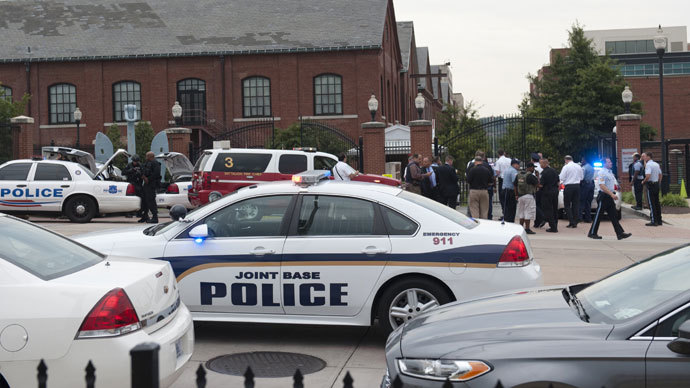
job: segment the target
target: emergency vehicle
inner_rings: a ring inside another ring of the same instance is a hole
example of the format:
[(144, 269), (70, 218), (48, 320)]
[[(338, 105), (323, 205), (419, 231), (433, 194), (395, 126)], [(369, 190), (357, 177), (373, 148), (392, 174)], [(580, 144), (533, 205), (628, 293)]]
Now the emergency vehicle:
[(384, 330), (391, 330), (425, 311), (447, 302), (514, 289), (542, 285), (542, 275), (523, 228), (515, 224), (473, 220), (455, 210), (419, 195), (388, 185), (327, 180), (328, 171), (313, 171), (293, 176), (292, 181), (248, 186), (187, 214), (184, 218), (155, 226), (95, 233), (74, 237), (78, 241), (105, 254), (126, 255), (170, 261), (177, 277), (183, 302), (190, 308), (196, 320), (348, 325), (371, 325), (377, 316)]
[[(192, 187), (189, 191), (189, 200), (191, 204), (196, 206), (215, 201), (225, 195), (243, 187), (265, 182), (280, 181), (289, 181), (293, 175), (309, 170), (331, 170), (338, 161), (336, 156), (323, 152), (318, 152), (313, 148), (308, 148), (289, 150), (252, 149), (229, 148), (207, 150), (200, 156), (195, 165), (192, 181)], [(394, 186), (400, 186), (400, 181), (391, 178), (370, 174), (359, 174), (353, 181), (379, 183)]]
[(155, 156), (158, 161), (165, 164), (166, 169), (170, 174), (170, 180), (162, 183), (156, 195), (156, 202), (158, 207), (170, 208), (178, 203), (188, 209), (196, 207), (189, 202), (188, 193), (192, 186), (192, 175), (194, 167), (187, 157), (183, 154), (175, 152), (167, 152)]
[(104, 180), (103, 176), (107, 171), (113, 160), (119, 155), (126, 154), (125, 150), (118, 150), (95, 174), (81, 164), (58, 160), (16, 160), (0, 165), (0, 212), (26, 214), (48, 213), (63, 214), (73, 222), (86, 223), (98, 214), (125, 213), (137, 211), (140, 207), (140, 199), (136, 196), (134, 187), (126, 182)]

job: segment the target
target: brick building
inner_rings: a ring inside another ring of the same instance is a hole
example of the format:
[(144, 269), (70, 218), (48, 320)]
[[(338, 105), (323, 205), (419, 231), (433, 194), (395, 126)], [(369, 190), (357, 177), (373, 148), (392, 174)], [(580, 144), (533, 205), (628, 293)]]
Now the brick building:
[[(361, 133), (361, 123), (371, 120), (366, 102), (373, 93), (381, 103), (377, 119), (388, 123), (403, 122), (416, 118), (414, 102), (417, 92), (412, 74), (418, 72), (413, 28), (401, 51), (398, 34), (400, 30), (391, 0), (264, 0), (259, 2), (199, 0), (144, 0), (128, 3), (105, 0), (94, 3), (82, 0), (43, 1), (33, 0), (0, 1), (0, 13), (13, 22), (0, 24), (0, 83), (15, 100), (26, 93), (32, 95), (26, 115), (34, 118), (33, 137), (35, 145), (76, 143), (76, 127), (72, 114), (77, 105), (82, 112), (80, 144), (90, 144), (96, 134), (116, 122), (124, 133), (123, 104), (137, 104), (140, 119), (149, 121), (157, 132), (170, 126), (172, 104), (178, 100), (183, 107), (183, 125), (193, 129), (192, 141), (197, 143), (235, 124), (263, 117), (274, 117), (277, 127), (285, 128), (302, 117), (325, 121), (356, 139)], [(428, 100), (426, 116), (432, 118), (441, 106), (426, 90)]]

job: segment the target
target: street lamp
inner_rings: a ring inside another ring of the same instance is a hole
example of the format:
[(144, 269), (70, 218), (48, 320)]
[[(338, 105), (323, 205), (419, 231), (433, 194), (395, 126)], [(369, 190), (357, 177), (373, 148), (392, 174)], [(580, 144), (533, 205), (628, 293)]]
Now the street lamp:
[(77, 106), (74, 112), (73, 111), (73, 116), (77, 126), (77, 133), (75, 149), (80, 147), (80, 122), (82, 118), (82, 113), (81, 111)]
[(373, 93), (368, 101), (368, 108), (372, 118), (371, 122), (375, 121), (375, 119), (376, 113), (378, 109), (379, 103), (374, 94)]
[(660, 24), (657, 32), (657, 36), (654, 37), (654, 44), (659, 60), (659, 72), (660, 106), (660, 127), (662, 163), (663, 175), (662, 186), (661, 188), (662, 194), (667, 194), (669, 190), (667, 154), (664, 123), (663, 74), (663, 59), (667, 46), (667, 41)]
[(616, 178), (618, 177), (617, 152), (617, 126), (614, 126), (612, 130), (612, 138), (611, 136), (612, 145), (611, 147), (613, 152), (611, 158), (611, 159), (613, 166), (613, 173)]
[(418, 119), (421, 120), (425, 105), (425, 99), (422, 95), (422, 93), (418, 93), (417, 97), (415, 99), (415, 106), (417, 110), (418, 114)]
[(172, 107), (172, 113), (175, 123), (175, 125), (179, 126), (180, 124), (180, 119), (182, 115), (182, 108), (178, 101), (175, 101), (174, 105)]
[(622, 93), (622, 99), (625, 105), (625, 111), (626, 115), (631, 113), (630, 108), (633, 97), (633, 94), (629, 87), (630, 86), (625, 86), (625, 88), (623, 92)]

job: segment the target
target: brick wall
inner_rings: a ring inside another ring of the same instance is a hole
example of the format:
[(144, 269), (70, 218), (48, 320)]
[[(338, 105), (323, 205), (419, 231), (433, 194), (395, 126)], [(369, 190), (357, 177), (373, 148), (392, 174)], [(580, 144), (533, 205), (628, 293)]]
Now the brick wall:
[[(665, 136), (669, 138), (690, 138), (690, 76), (682, 76), (678, 75), (670, 76), (664, 75), (664, 102)], [(656, 129), (657, 133), (656, 141), (660, 139), (660, 110), (659, 77), (630, 77), (625, 79), (629, 84), (634, 96), (634, 101), (641, 101), (643, 105), (642, 122), (650, 125)]]
[(624, 192), (631, 190), (631, 185), (629, 181), (628, 166), (623, 164), (623, 158), (622, 149), (636, 149), (638, 153), (641, 153), (640, 144), (640, 116), (635, 114), (626, 114), (622, 115), (616, 116), (617, 154), (617, 163), (619, 182), (623, 187)]

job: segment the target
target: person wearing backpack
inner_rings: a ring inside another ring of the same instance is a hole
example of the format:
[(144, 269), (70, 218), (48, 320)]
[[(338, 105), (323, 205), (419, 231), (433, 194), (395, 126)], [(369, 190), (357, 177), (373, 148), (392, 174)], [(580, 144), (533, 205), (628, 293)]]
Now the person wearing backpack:
[(516, 177), (514, 183), (517, 202), (516, 220), (524, 227), (527, 234), (536, 234), (530, 228), (530, 224), (536, 217), (536, 204), (535, 195), (539, 181), (534, 174), (535, 167), (533, 162), (526, 163), (526, 169), (519, 172)]

